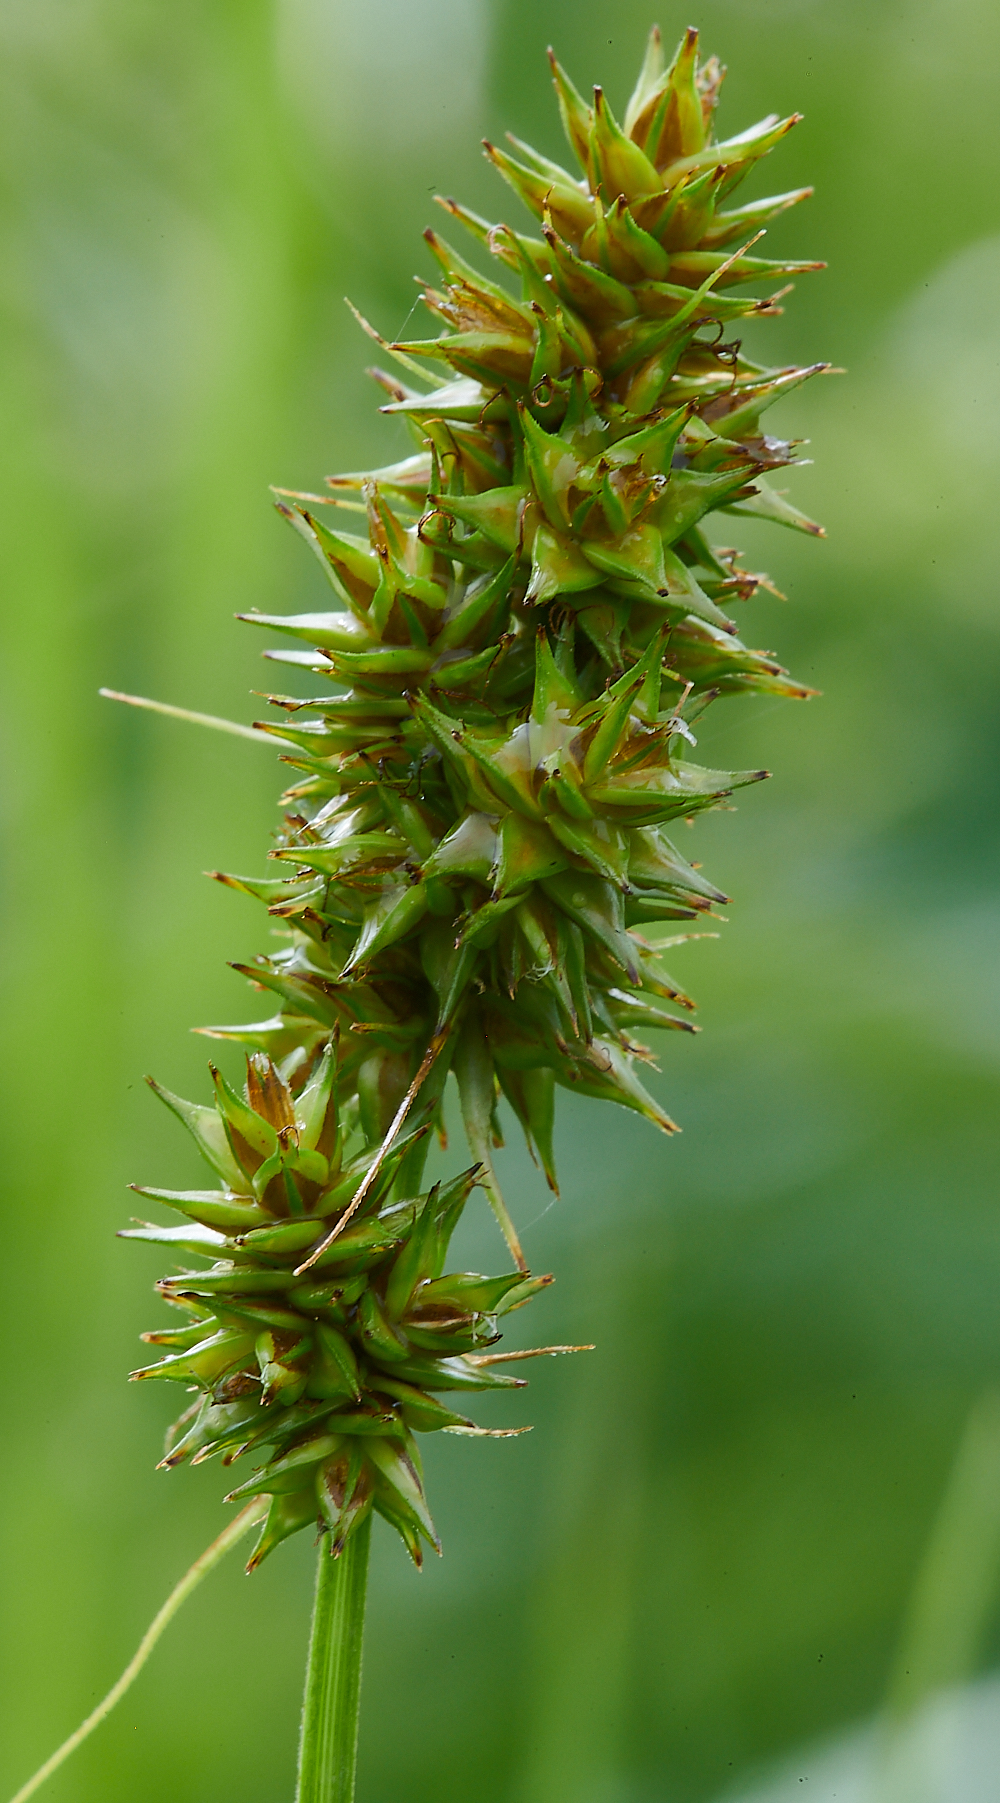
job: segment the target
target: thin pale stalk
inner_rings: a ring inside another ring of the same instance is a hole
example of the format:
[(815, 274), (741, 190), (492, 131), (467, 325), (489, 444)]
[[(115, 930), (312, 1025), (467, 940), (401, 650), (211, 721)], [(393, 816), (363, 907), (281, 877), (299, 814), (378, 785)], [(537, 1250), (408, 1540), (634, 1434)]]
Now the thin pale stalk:
[(137, 1677), (164, 1631), (189, 1595), (251, 1527), (260, 1521), (266, 1509), (267, 1499), (255, 1498), (226, 1528), (194, 1563), (172, 1592), (150, 1625), (133, 1658), (110, 1691), (78, 1728), (49, 1758), (17, 1792), (10, 1803), (25, 1803), (108, 1716)]
[(356, 1770), (362, 1648), (371, 1527), (370, 1514), (349, 1538), (338, 1558), (331, 1558), (325, 1536), (319, 1552), (315, 1596), (302, 1717), (296, 1803), (354, 1803)]
[(417, 1071), (366, 1175), (349, 1205), (339, 1217), (333, 1227), (323, 1240), (295, 1270), (294, 1275), (301, 1276), (317, 1262), (347, 1226), (372, 1188), (384, 1162), (393, 1145), (426, 1078), (448, 1039), (448, 1030), (441, 1030), (434, 1034)]
[(254, 727), (183, 708), (175, 705), (102, 687), (98, 692), (102, 698), (112, 699), (128, 705), (268, 745), (273, 749), (281, 741), (273, 734), (261, 731)]

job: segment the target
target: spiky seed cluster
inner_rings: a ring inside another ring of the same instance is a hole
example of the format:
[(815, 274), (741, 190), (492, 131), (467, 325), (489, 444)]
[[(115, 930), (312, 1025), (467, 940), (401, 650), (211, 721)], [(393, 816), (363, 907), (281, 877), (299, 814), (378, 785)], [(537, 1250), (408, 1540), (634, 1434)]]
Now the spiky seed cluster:
[(389, 1152), (354, 1220), (305, 1274), (297, 1271), (305, 1254), (353, 1198), (373, 1163), (372, 1150), (351, 1153), (357, 1107), (338, 1108), (336, 1042), (331, 1040), (296, 1097), (265, 1053), (250, 1057), (244, 1098), (215, 1071), (216, 1107), (197, 1107), (153, 1086), (190, 1131), (226, 1188), (212, 1192), (138, 1191), (175, 1207), (189, 1219), (180, 1227), (139, 1226), (123, 1235), (209, 1256), (212, 1267), (162, 1278), (157, 1291), (192, 1317), (191, 1325), (143, 1336), (170, 1353), (133, 1377), (173, 1379), (198, 1388), (202, 1396), (172, 1428), (162, 1468), (222, 1453), (224, 1462), (267, 1444), (271, 1457), (229, 1500), (268, 1493), (272, 1503), (250, 1569), (287, 1536), (317, 1519), (329, 1530), (334, 1554), (373, 1507), (397, 1529), (416, 1563), (421, 1563), (421, 1536), (438, 1545), (426, 1502), (413, 1429), (487, 1433), (437, 1400), (434, 1391), (475, 1391), (520, 1383), (491, 1369), (505, 1357), (481, 1350), (497, 1340), (497, 1318), (528, 1301), (549, 1277), (442, 1275), (449, 1239), (475, 1180), (477, 1167), (413, 1200), (389, 1201), (406, 1142)]
[[(656, 29), (621, 126), (598, 88), (588, 107), (553, 58), (555, 91), (581, 180), (514, 139), (515, 157), (488, 144), (485, 152), (541, 224), (531, 237), (443, 203), (500, 264), (501, 281), (488, 279), (428, 230), (443, 281), (423, 297), (445, 328), (436, 339), (382, 346), (423, 388), (373, 372), (418, 443), (415, 455), (380, 470), (328, 478), (332, 496), (281, 493), (280, 508), (316, 554), (339, 602), (331, 613), (241, 616), (305, 643), (266, 655), (325, 677), (335, 689), (309, 699), (272, 695), (287, 720), (265, 724), (298, 771), (271, 879), (219, 878), (262, 899), (288, 932), (287, 949), (240, 970), (279, 1002), (270, 1020), (204, 1032), (253, 1048), (245, 1101), (218, 1082), (217, 1112), (175, 1102), (228, 1187), (216, 1198), (172, 1198), (201, 1228), (177, 1230), (172, 1243), (221, 1254), (217, 1270), (160, 1285), (199, 1318), (156, 1372), (199, 1383), (206, 1400), (166, 1460), (269, 1443), (276, 1456), (248, 1486), (275, 1495), (264, 1548), (320, 1512), (337, 1550), (361, 1510), (373, 1505), (397, 1525), (413, 1552), (428, 1524), (411, 1428), (468, 1427), (431, 1399), (430, 1390), (496, 1383), (473, 1350), (499, 1314), (535, 1290), (493, 1169), (498, 1095), (507, 1096), (552, 1185), (554, 1084), (622, 1103), (674, 1130), (635, 1072), (651, 1053), (633, 1034), (644, 1027), (689, 1028), (690, 1003), (639, 928), (662, 921), (692, 922), (725, 898), (679, 852), (664, 830), (767, 774), (708, 770), (690, 760), (694, 719), (719, 695), (766, 692), (805, 697), (770, 654), (745, 647), (727, 610), (767, 582), (705, 536), (707, 514), (748, 514), (818, 533), (765, 479), (794, 460), (794, 446), (761, 431), (764, 409), (823, 366), (773, 369), (750, 361), (730, 325), (779, 311), (776, 294), (746, 299), (731, 290), (820, 266), (749, 256), (764, 223), (808, 194), (804, 189), (730, 210), (730, 193), (797, 120), (771, 117), (728, 141), (712, 139), (722, 68), (698, 64), (697, 33), (689, 31), (667, 69)], [(439, 1276), (449, 1229), (474, 1179), (485, 1187), (520, 1271), (508, 1279)], [(450, 1069), (477, 1167), (449, 1189), (413, 1200)], [(367, 515), (365, 536), (332, 529), (315, 511), (321, 503)]]

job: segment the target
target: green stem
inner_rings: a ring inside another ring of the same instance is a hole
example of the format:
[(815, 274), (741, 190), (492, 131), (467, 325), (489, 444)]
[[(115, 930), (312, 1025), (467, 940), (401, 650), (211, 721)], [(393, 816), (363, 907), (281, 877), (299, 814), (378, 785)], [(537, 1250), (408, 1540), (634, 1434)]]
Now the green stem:
[(362, 1647), (371, 1526), (371, 1515), (351, 1535), (337, 1560), (330, 1557), (326, 1536), (320, 1549), (301, 1726), (296, 1803), (354, 1803), (355, 1788)]

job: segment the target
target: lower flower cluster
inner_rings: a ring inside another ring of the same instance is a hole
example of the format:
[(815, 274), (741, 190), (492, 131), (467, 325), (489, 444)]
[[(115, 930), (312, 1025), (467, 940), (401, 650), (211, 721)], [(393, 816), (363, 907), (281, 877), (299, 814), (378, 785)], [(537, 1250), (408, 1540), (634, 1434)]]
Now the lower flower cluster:
[(497, 1277), (443, 1271), (450, 1238), (479, 1174), (478, 1166), (413, 1198), (393, 1199), (401, 1166), (416, 1134), (402, 1138), (382, 1159), (359, 1135), (356, 1105), (338, 1109), (336, 1042), (329, 1042), (297, 1097), (264, 1053), (248, 1058), (246, 1091), (241, 1097), (214, 1071), (217, 1106), (203, 1109), (152, 1085), (188, 1127), (225, 1186), (215, 1191), (176, 1192), (135, 1187), (188, 1217), (182, 1226), (137, 1225), (121, 1236), (166, 1245), (209, 1261), (160, 1279), (157, 1293), (191, 1317), (189, 1325), (144, 1335), (166, 1355), (132, 1377), (169, 1379), (198, 1390), (198, 1398), (171, 1427), (163, 1468), (220, 1454), (224, 1464), (267, 1448), (267, 1459), (227, 1500), (269, 1494), (271, 1506), (248, 1569), (255, 1568), (283, 1539), (313, 1523), (328, 1534), (334, 1556), (373, 1508), (396, 1529), (418, 1567), (422, 1540), (440, 1547), (427, 1503), (415, 1433), (439, 1430), (494, 1437), (527, 1430), (481, 1428), (439, 1400), (436, 1392), (472, 1392), (524, 1384), (494, 1367), (526, 1354), (494, 1353), (499, 1320), (552, 1281), (517, 1270)]

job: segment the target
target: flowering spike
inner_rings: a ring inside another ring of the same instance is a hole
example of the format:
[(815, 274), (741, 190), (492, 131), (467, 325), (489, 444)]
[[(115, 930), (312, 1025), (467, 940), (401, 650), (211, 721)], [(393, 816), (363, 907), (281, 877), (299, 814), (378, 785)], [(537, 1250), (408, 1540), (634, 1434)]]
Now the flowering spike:
[[(765, 222), (807, 195), (806, 188), (726, 211), (727, 195), (797, 120), (772, 117), (722, 142), (712, 132), (722, 67), (699, 61), (697, 32), (688, 31), (668, 69), (657, 29), (621, 125), (598, 88), (591, 109), (552, 56), (558, 104), (583, 180), (518, 141), (486, 155), (540, 224), (534, 237), (442, 202), (475, 239), (487, 275), (430, 229), (424, 236), (441, 274), (423, 293), (438, 336), (394, 345), (360, 321), (407, 377), (372, 372), (417, 443), (402, 460), (326, 478), (334, 503), (354, 507), (359, 533), (317, 517), (323, 497), (278, 490), (279, 509), (320, 563), (335, 597), (328, 612), (240, 616), (294, 642), (266, 656), (314, 672), (318, 694), (270, 697), (282, 716), (249, 731), (275, 737), (294, 775), (269, 877), (219, 877), (258, 899), (282, 927), (279, 948), (236, 970), (275, 999), (271, 1018), (202, 1031), (248, 1052), (244, 1095), (213, 1070), (215, 1106), (204, 1108), (152, 1086), (186, 1125), (223, 1186), (213, 1191), (140, 1190), (184, 1217), (180, 1225), (137, 1224), (124, 1235), (191, 1256), (156, 1288), (187, 1320), (145, 1336), (163, 1355), (134, 1374), (194, 1384), (199, 1398), (174, 1429), (162, 1464), (253, 1455), (254, 1474), (232, 1493), (272, 1499), (251, 1567), (298, 1529), (317, 1522), (337, 1555), (375, 1510), (394, 1526), (415, 1562), (435, 1537), (414, 1433), (483, 1433), (438, 1394), (514, 1385), (493, 1350), (502, 1318), (550, 1281), (531, 1275), (496, 1174), (503, 1097), (552, 1187), (555, 1086), (631, 1108), (669, 1134), (676, 1124), (639, 1079), (642, 1029), (693, 1031), (690, 997), (662, 967), (651, 928), (677, 932), (727, 899), (665, 836), (668, 823), (716, 806), (767, 772), (710, 770), (691, 760), (696, 717), (723, 695), (811, 693), (738, 635), (732, 614), (764, 582), (712, 539), (712, 518), (750, 515), (819, 535), (771, 478), (795, 460), (794, 445), (762, 431), (763, 411), (828, 366), (772, 367), (750, 358), (735, 331), (778, 310), (772, 283), (813, 264), (751, 255)], [(474, 1185), (483, 1187), (506, 1238), (514, 1269), (497, 1277), (444, 1272), (450, 1235)], [(423, 1162), (453, 1074), (474, 1164), (450, 1183), (422, 1190)]]

